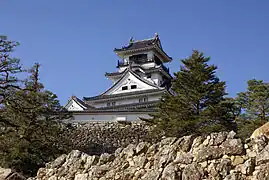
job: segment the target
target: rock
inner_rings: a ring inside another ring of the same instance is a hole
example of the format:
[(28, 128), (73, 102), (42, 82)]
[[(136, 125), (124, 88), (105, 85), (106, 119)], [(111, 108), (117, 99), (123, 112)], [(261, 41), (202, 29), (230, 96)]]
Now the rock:
[(174, 163), (171, 163), (169, 164), (164, 168), (161, 179), (164, 180), (176, 180), (177, 178), (177, 171), (175, 166)]
[(2, 168), (0, 166), (0, 180), (26, 180), (26, 178), (22, 175), (18, 173), (13, 171), (14, 170)]
[(193, 141), (195, 137), (191, 135), (189, 136), (185, 136), (178, 139), (175, 143), (175, 144), (178, 148), (180, 150), (184, 152), (186, 152), (190, 151), (192, 144)]
[(215, 159), (215, 158), (219, 158), (224, 154), (222, 150), (222, 149), (217, 146), (210, 146), (206, 147), (203, 147), (199, 150), (198, 150), (196, 155), (194, 157), (194, 161), (201, 162), (208, 160)]
[(235, 166), (239, 164), (243, 164), (244, 163), (244, 159), (240, 156), (235, 156), (233, 160), (232, 161), (232, 165)]
[(67, 156), (68, 155), (64, 154), (60, 156), (51, 163), (49, 163), (46, 165), (48, 169), (49, 168), (57, 168), (61, 166), (65, 161)]
[(206, 146), (208, 145), (210, 140), (210, 136), (207, 136), (207, 137), (202, 144)]
[(262, 135), (263, 136), (259, 136), (253, 140), (252, 148), (256, 153), (260, 153), (265, 147), (268, 143), (268, 139), (264, 136)]
[(191, 147), (192, 149), (193, 150), (197, 148), (199, 148), (199, 147), (203, 142), (205, 139), (203, 136), (199, 136), (194, 139)]
[(114, 160), (114, 155), (106, 153), (105, 153), (101, 155), (99, 159), (98, 165), (101, 165), (111, 161)]
[[(143, 168), (145, 164), (146, 160), (146, 157), (144, 156), (134, 156), (132, 160), (133, 164), (134, 162), (133, 166), (140, 168)], [(132, 166), (130, 163), (129, 161), (130, 166)]]
[(269, 122), (266, 123), (260, 127), (255, 130), (252, 134), (250, 138), (253, 139), (257, 138), (257, 137), (262, 135), (267, 137), (269, 140)]
[(187, 165), (184, 169), (182, 173), (182, 180), (198, 180), (202, 179), (203, 174), (201, 168), (197, 167), (199, 166), (195, 164), (189, 164), (191, 165)]
[(256, 164), (259, 165), (263, 163), (265, 163), (269, 162), (269, 144), (258, 154), (257, 155), (256, 160)]
[(141, 180), (158, 180), (160, 175), (160, 172), (158, 170), (154, 170), (152, 169), (148, 171), (147, 171), (144, 176), (141, 177)]
[(148, 145), (147, 143), (143, 142), (142, 142), (137, 145), (135, 151), (136, 149), (136, 154), (145, 153), (147, 151)]
[(126, 157), (130, 157), (134, 155), (135, 153), (135, 145), (133, 144), (131, 144), (127, 146), (122, 152), (124, 154), (128, 156)]
[(181, 154), (183, 153), (178, 153), (175, 160), (174, 161), (175, 163), (186, 164), (191, 164), (193, 160), (193, 155), (191, 153), (187, 153)]
[(269, 163), (265, 164), (263, 164), (259, 167), (260, 168), (256, 170), (255, 168), (255, 171), (253, 173), (253, 177), (254, 175), (253, 179), (262, 180), (268, 180), (269, 178)]
[(74, 180), (87, 180), (88, 178), (88, 174), (78, 174), (76, 175)]
[(211, 145), (219, 145), (225, 141), (227, 136), (227, 132), (220, 132), (216, 134), (218, 135), (217, 136), (214, 140), (214, 143)]
[(244, 149), (243, 146), (242, 141), (239, 139), (226, 139), (220, 146), (224, 154), (229, 155), (240, 155), (242, 154)]
[(208, 162), (207, 161), (203, 161), (205, 162), (199, 163), (200, 164), (202, 168), (206, 168), (208, 166)]
[(253, 173), (255, 165), (255, 161), (253, 159), (250, 159), (246, 160), (244, 164), (240, 164), (236, 166), (235, 170), (239, 171), (240, 172), (245, 175), (251, 175)]
[(84, 167), (86, 170), (90, 168), (92, 166), (97, 164), (99, 160), (99, 157), (94, 155), (92, 156), (87, 156), (86, 161), (84, 165)]
[(236, 134), (234, 131), (230, 131), (227, 136), (227, 139), (233, 139)]
[(71, 179), (78, 180), (87, 179), (96, 180), (110, 180), (132, 179), (136, 180), (140, 179), (145, 180), (176, 180), (180, 179), (187, 180), (205, 179), (214, 180), (234, 180), (269, 179), (269, 159), (268, 155), (269, 151), (269, 146), (268, 141), (264, 136), (260, 136), (244, 144), (235, 136), (234, 132), (228, 133), (211, 133), (207, 137), (201, 136), (195, 138), (192, 136), (187, 136), (179, 138), (164, 138), (158, 143), (150, 144), (145, 142), (141, 142), (136, 144), (131, 144), (124, 148), (118, 148), (114, 154), (103, 153), (99, 156), (91, 156), (85, 153), (76, 150), (71, 152), (67, 155), (62, 155), (54, 161), (47, 164), (45, 168), (40, 168), (36, 176), (36, 180), (67, 180)]
[(236, 172), (232, 172), (232, 173), (228, 175), (223, 179), (226, 180), (244, 180), (240, 177), (242, 177), (240, 173)]
[(167, 145), (171, 145), (178, 139), (174, 137), (167, 137), (169, 138), (165, 138), (161, 140), (160, 145), (161, 146)]
[[(250, 151), (248, 148), (247, 150), (247, 156), (251, 158), (256, 157), (256, 153), (254, 151)], [(249, 150), (249, 151), (248, 151), (248, 150)]]
[(13, 172), (11, 171), (13, 170), (9, 169), (0, 168), (0, 179), (5, 179), (5, 178), (9, 176), (7, 175), (9, 175)]
[(231, 160), (229, 159), (221, 159), (220, 164), (219, 162), (216, 166), (216, 171), (217, 169), (219, 176), (220, 174), (222, 178), (227, 176), (230, 172), (231, 168)]
[(132, 179), (136, 180), (141, 179), (141, 177), (147, 172), (143, 169), (138, 170), (134, 175), (134, 178)]

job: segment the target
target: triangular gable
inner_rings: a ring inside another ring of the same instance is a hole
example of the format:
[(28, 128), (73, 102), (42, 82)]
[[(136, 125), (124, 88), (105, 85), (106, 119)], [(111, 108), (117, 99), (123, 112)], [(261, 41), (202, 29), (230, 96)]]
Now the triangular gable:
[[(123, 93), (130, 92), (145, 90), (152, 89), (163, 89), (158, 86), (145, 79), (141, 78), (136, 74), (129, 69), (128, 69), (122, 77), (111, 87), (105, 92), (101, 95), (107, 95)], [(123, 85), (128, 87), (128, 90), (122, 90)], [(135, 89), (131, 89), (131, 85), (136, 85), (136, 87)]]
[(87, 109), (87, 107), (81, 103), (80, 104), (79, 99), (73, 96), (69, 99), (69, 100), (67, 104), (65, 105), (65, 109), (67, 109), (69, 111), (82, 111), (86, 109)]

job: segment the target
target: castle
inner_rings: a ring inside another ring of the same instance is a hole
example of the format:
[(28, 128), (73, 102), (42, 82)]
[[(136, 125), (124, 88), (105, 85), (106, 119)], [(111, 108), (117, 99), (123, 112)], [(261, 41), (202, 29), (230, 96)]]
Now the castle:
[(85, 97), (81, 100), (75, 96), (71, 97), (65, 107), (69, 111), (73, 113), (74, 121), (132, 121), (139, 120), (139, 118), (150, 118), (149, 114), (156, 112), (156, 104), (160, 101), (162, 96), (166, 93), (171, 93), (170, 89), (172, 76), (169, 72), (169, 70), (164, 64), (172, 61), (172, 58), (166, 54), (162, 47), (158, 34), (156, 33), (153, 38), (141, 40), (134, 40), (131, 38), (128, 45), (121, 48), (115, 48), (114, 51), (120, 59), (117, 64), (117, 72), (106, 73), (105, 76), (113, 82), (113, 85), (103, 93), (97, 96), (91, 97)]

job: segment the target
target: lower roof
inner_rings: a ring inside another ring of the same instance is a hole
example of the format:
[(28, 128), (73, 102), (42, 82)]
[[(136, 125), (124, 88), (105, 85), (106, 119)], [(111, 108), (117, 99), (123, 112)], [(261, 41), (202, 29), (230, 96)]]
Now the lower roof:
[(153, 101), (136, 103), (119, 105), (106, 107), (99, 108), (86, 110), (82, 111), (73, 111), (74, 114), (82, 114), (80, 113), (87, 114), (98, 114), (103, 113), (101, 114), (112, 113), (149, 113), (156, 112), (156, 110), (157, 104), (161, 101), (159, 100), (155, 101)]
[(131, 92), (121, 93), (117, 94), (105, 95), (104, 94), (92, 97), (83, 97), (83, 100), (86, 101), (91, 101), (107, 99), (116, 98), (122, 98), (132, 96), (137, 96), (146, 95), (150, 93), (163, 93), (167, 91), (166, 89), (150, 89), (146, 90), (136, 91)]
[(156, 111), (156, 109), (147, 109), (131, 110), (115, 110), (117, 109), (113, 110), (112, 109), (108, 110), (93, 110), (77, 111), (70, 111), (71, 113), (75, 115), (86, 114), (94, 114), (96, 115), (101, 114), (99, 115), (110, 114), (138, 114), (142, 113), (143, 114), (148, 114), (155, 113)]

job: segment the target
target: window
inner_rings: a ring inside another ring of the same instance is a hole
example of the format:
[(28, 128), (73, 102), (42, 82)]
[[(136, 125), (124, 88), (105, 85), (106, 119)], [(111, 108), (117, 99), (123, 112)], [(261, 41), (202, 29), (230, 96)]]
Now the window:
[(128, 90), (128, 86), (124, 86), (123, 85), (122, 90)]
[(136, 89), (137, 87), (137, 85), (131, 85), (131, 89)]
[(116, 102), (107, 102), (107, 107), (114, 106), (116, 105)]
[(142, 98), (140, 98), (139, 100), (140, 104), (142, 102), (147, 102), (148, 100), (148, 98), (146, 97)]
[(143, 99), (144, 102), (147, 102), (148, 100), (147, 96), (146, 98), (145, 96)]
[(137, 54), (139, 55), (134, 55), (129, 57), (129, 60), (134, 62), (137, 63), (143, 63), (147, 61), (147, 54)]

